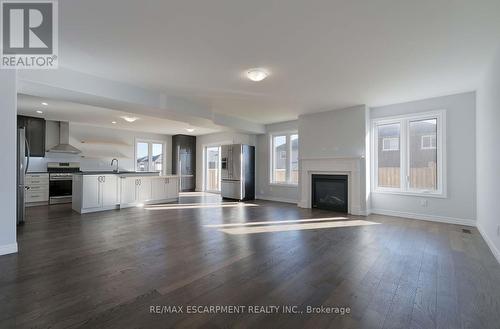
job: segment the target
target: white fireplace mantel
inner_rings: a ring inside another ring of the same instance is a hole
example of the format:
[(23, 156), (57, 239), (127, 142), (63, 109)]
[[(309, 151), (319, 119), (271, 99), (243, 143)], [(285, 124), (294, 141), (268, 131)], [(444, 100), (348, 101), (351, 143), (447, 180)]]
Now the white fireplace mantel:
[(317, 158), (304, 158), (300, 160), (300, 171), (301, 175), (300, 186), (300, 196), (299, 207), (306, 208), (311, 208), (312, 174), (348, 175), (348, 213), (355, 215), (367, 215), (366, 204), (366, 198), (364, 178), (365, 178), (365, 159), (360, 157), (319, 157)]

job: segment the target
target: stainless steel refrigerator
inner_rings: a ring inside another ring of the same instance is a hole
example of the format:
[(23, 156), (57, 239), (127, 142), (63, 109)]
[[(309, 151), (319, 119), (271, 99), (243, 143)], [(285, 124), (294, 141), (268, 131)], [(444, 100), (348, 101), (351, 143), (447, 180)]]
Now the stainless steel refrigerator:
[(221, 194), (223, 198), (239, 200), (251, 200), (255, 198), (255, 147), (243, 144), (234, 144), (230, 145), (221, 145)]
[(30, 154), (29, 145), (27, 141), (24, 128), (19, 128), (17, 135), (17, 209), (17, 224), (20, 225), (24, 224), (25, 214), (25, 175), (27, 172), (29, 166), (29, 162)]

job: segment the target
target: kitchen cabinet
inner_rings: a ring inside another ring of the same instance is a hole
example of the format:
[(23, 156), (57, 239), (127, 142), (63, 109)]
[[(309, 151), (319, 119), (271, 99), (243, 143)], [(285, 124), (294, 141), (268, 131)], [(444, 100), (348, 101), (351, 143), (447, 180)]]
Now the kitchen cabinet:
[(73, 209), (81, 213), (95, 211), (112, 209), (116, 208), (119, 203), (118, 196), (118, 180), (116, 175), (74, 175), (73, 180)]
[(152, 178), (152, 200), (167, 200), (179, 197), (178, 196), (178, 181), (177, 177), (161, 177), (157, 178)]
[(49, 200), (49, 177), (48, 173), (28, 173), (25, 177), (25, 203), (27, 207), (32, 206), (43, 205), (47, 205)]
[(174, 135), (172, 138), (172, 173), (180, 177), (180, 191), (185, 192), (190, 192), (195, 191), (196, 169), (196, 136), (180, 135)]
[(137, 194), (137, 202), (141, 203), (146, 202), (151, 200), (151, 178), (149, 177), (140, 177), (139, 179), (138, 177)]
[[(45, 143), (46, 127), (46, 123), (45, 119), (41, 118), (32, 117), (26, 116), (17, 116), (17, 122), (18, 128), (25, 128), (26, 139), (29, 145), (30, 156), (35, 157), (45, 157)], [(26, 149), (26, 155), (28, 155), (28, 149)]]
[(73, 187), (72, 206), (74, 210), (80, 213), (85, 213), (120, 208), (132, 207), (137, 205), (173, 201), (177, 199), (179, 194), (178, 185), (178, 177), (174, 176), (143, 176), (112, 174), (96, 175), (98, 174), (73, 174)]
[(123, 205), (131, 205), (135, 204), (136, 201), (137, 179), (136, 177), (127, 177), (123, 178), (120, 178), (120, 183), (121, 187), (120, 192), (120, 204)]
[(121, 192), (120, 203), (121, 207), (126, 206), (130, 206), (138, 204), (147, 202), (152, 200), (152, 179), (154, 178), (148, 177), (120, 177), (121, 185)]

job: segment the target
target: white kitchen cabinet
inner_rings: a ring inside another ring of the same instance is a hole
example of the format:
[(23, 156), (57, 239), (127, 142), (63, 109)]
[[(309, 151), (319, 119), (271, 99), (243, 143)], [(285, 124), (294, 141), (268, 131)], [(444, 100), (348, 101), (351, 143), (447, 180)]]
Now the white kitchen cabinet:
[(75, 175), (73, 181), (73, 209), (81, 213), (113, 209), (119, 204), (118, 193), (118, 181), (116, 175)]
[(96, 208), (100, 207), (101, 203), (100, 186), (100, 176), (89, 175), (85, 175), (83, 178), (82, 201), (82, 208)]
[(123, 177), (119, 179), (120, 181), (121, 188), (120, 189), (120, 204), (121, 206), (132, 205), (136, 203), (137, 193), (137, 178), (135, 177)]
[(179, 190), (179, 186), (178, 182), (179, 182), (177, 177), (170, 177), (168, 178), (167, 179), (167, 194), (166, 199), (169, 199), (178, 198)]
[(25, 177), (25, 187), (26, 185), (25, 194), (25, 201), (27, 207), (32, 206), (48, 204), (49, 198), (49, 173), (28, 173)]
[(150, 177), (140, 177), (139, 179), (138, 177), (137, 194), (137, 202), (142, 203), (147, 202), (151, 200), (151, 198), (152, 190), (151, 192), (152, 187), (151, 182), (152, 184), (152, 178)]
[(119, 204), (118, 183), (118, 179), (116, 175), (104, 175), (101, 184), (101, 188), (102, 206), (105, 207), (114, 206)]
[(167, 199), (168, 192), (167, 191), (167, 178), (159, 177), (161, 178), (153, 178), (151, 181), (151, 196), (152, 200), (162, 200)]

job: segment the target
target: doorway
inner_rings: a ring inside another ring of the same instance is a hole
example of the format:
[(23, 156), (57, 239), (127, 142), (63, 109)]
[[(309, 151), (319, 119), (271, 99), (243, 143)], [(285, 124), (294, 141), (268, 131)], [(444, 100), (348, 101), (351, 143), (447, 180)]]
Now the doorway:
[(221, 170), (220, 159), (220, 146), (210, 146), (205, 148), (205, 157), (206, 161), (205, 166), (205, 192), (211, 192), (220, 193), (221, 189), (221, 179), (220, 174)]

